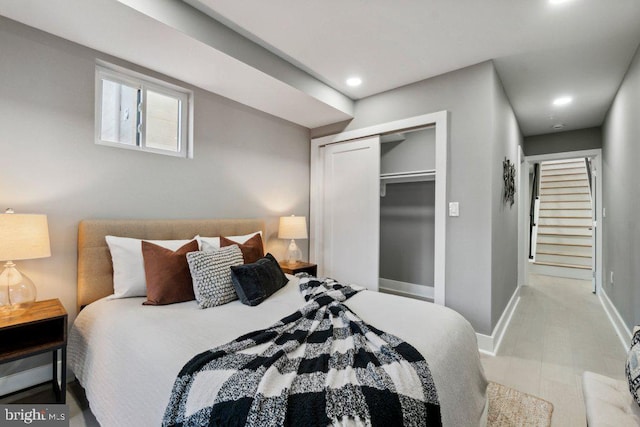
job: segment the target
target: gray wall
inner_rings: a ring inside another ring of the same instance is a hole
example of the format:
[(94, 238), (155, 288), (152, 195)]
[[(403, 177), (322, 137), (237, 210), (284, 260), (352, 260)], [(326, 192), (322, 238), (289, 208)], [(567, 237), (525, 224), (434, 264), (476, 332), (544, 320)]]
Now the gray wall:
[(491, 193), (492, 207), (492, 215), (491, 228), (492, 232), (491, 257), (492, 266), (491, 283), (491, 321), (494, 328), (518, 285), (518, 211), (519, 205), (518, 194), (514, 194), (514, 202), (512, 206), (503, 202), (504, 183), (503, 178), (503, 161), (505, 157), (516, 165), (515, 179), (517, 185), (520, 165), (518, 161), (518, 153), (519, 147), (522, 143), (522, 138), (517, 121), (498, 75), (494, 69), (492, 81), (492, 94), (494, 106), (491, 110), (493, 114), (493, 135), (492, 158), (490, 162), (492, 169), (491, 175), (492, 183)]
[[(460, 217), (448, 217), (446, 260), (446, 305), (463, 314), (481, 334), (491, 334), (493, 327), (492, 312), (505, 309), (496, 305), (492, 306), (492, 269), (497, 268), (502, 281), (516, 284), (518, 276), (510, 277), (512, 273), (501, 273), (503, 267), (492, 264), (493, 222), (495, 205), (494, 196), (497, 189), (493, 188), (496, 172), (501, 179), (502, 155), (506, 148), (493, 150), (494, 144), (515, 144), (516, 140), (496, 141), (496, 137), (507, 138), (504, 132), (494, 133), (494, 120), (499, 120), (504, 115), (494, 113), (496, 92), (495, 71), (492, 61), (479, 64), (359, 100), (355, 106), (355, 118), (350, 122), (320, 128), (312, 130), (312, 136), (316, 137), (351, 129), (355, 129), (418, 115), (444, 110), (450, 111), (449, 155), (448, 180), (449, 192), (447, 200), (460, 202)], [(517, 241), (517, 230), (498, 224), (505, 240)]]
[(396, 142), (386, 142), (381, 144), (381, 155), (380, 174), (427, 170), (435, 170), (435, 128), (429, 128), (427, 129), (405, 133), (405, 140)]
[(435, 182), (417, 182), (386, 185), (386, 196), (381, 198), (380, 205), (380, 277), (393, 280), (415, 284), (430, 286), (434, 284)]
[[(194, 88), (195, 102), (194, 159), (190, 160), (103, 146), (94, 144), (94, 71), (96, 58), (127, 65), (107, 56), (0, 17), (0, 125), (3, 154), (0, 158), (0, 208), (12, 207), (18, 212), (48, 214), (52, 256), (46, 259), (18, 262), (18, 266), (37, 283), (38, 299), (60, 298), (70, 315), (70, 322), (75, 317), (76, 295), (76, 255), (77, 223), (84, 218), (191, 218), (259, 217), (268, 220), (269, 248), (280, 258), (286, 245), (276, 239), (278, 216), (285, 214), (308, 215), (309, 193), (309, 130), (249, 108), (216, 95)], [(33, 360), (0, 366), (0, 376), (28, 367)], [(305, 242), (300, 242), (304, 247), (304, 257), (308, 253)]]
[(595, 149), (602, 148), (602, 129), (599, 127), (594, 127), (578, 130), (561, 132), (557, 132), (541, 135), (525, 137), (523, 145), (524, 152), (526, 156), (536, 155)]
[[(637, 259), (640, 254), (640, 186), (638, 182), (638, 165), (640, 158), (640, 53), (638, 50), (633, 60), (605, 120), (603, 127), (603, 206), (606, 210), (603, 227), (604, 250), (604, 273), (603, 288), (623, 318), (630, 330), (636, 325), (640, 324), (640, 264)], [(609, 284), (610, 272), (614, 272), (614, 285)]]

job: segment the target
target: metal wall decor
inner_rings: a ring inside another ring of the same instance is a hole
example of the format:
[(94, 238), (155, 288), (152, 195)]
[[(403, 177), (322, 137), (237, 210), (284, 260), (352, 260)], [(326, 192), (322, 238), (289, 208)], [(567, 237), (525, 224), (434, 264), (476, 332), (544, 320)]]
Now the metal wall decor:
[(503, 203), (507, 204), (509, 201), (510, 207), (514, 204), (515, 186), (515, 165), (510, 160), (505, 157), (503, 164)]

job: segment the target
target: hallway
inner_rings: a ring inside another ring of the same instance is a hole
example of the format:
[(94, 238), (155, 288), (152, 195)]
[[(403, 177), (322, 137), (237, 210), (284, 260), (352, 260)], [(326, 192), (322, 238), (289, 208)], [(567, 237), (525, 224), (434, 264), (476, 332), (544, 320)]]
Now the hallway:
[(626, 353), (597, 296), (591, 293), (591, 281), (586, 281), (531, 274), (529, 280), (529, 286), (522, 286), (520, 301), (495, 357), (482, 355), (482, 362), (488, 379), (540, 397), (554, 403), (553, 426), (586, 426), (581, 384), (582, 371), (588, 370), (619, 379), (625, 379), (624, 372)]

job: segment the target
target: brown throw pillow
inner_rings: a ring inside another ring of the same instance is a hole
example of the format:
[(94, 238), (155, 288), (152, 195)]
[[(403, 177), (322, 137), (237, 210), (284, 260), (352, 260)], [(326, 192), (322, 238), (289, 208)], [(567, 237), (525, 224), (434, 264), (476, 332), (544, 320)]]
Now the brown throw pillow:
[(173, 251), (146, 241), (142, 241), (142, 250), (146, 280), (147, 300), (142, 305), (163, 305), (193, 300), (195, 299), (192, 281), (186, 254), (190, 252), (198, 251), (198, 242), (194, 240)]
[(264, 257), (264, 252), (262, 239), (260, 234), (256, 233), (255, 235), (242, 244), (231, 240), (221, 236), (220, 239), (220, 247), (224, 247), (234, 245), (238, 245), (243, 255), (244, 260), (244, 264), (248, 264), (253, 263), (260, 259)]

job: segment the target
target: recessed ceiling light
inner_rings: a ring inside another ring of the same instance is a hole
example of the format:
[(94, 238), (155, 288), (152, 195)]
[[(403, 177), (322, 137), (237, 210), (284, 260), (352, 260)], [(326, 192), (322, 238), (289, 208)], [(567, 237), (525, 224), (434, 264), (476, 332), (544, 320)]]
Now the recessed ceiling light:
[(563, 129), (565, 126), (565, 124), (563, 123), (557, 123), (552, 126), (552, 129), (557, 130)]
[(362, 81), (362, 79), (358, 77), (351, 77), (346, 80), (346, 84), (349, 86), (354, 87), (361, 85)]
[(573, 98), (569, 96), (564, 96), (557, 98), (553, 101), (553, 105), (558, 106), (562, 106), (570, 104), (572, 102)]
[(549, 4), (556, 5), (557, 5), (569, 2), (571, 0), (549, 0)]

